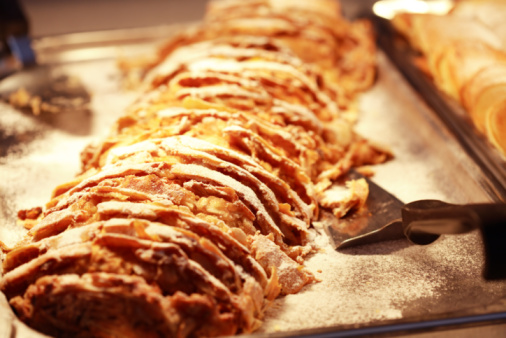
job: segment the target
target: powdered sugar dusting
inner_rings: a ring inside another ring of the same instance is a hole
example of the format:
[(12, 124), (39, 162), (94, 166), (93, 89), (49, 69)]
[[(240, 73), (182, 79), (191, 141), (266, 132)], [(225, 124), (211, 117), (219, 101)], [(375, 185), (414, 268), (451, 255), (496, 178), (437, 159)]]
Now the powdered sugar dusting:
[[(333, 250), (324, 234), (311, 230), (314, 241), (322, 249), (307, 260), (306, 267), (321, 281), (307, 286), (299, 293), (277, 299), (267, 310), (264, 324), (259, 331), (263, 333), (352, 325), (384, 324), (391, 320), (406, 319), (418, 320), (425, 315), (443, 314), (490, 304), (506, 296), (505, 282), (484, 282), (481, 275), (484, 260), (481, 249), (481, 241), (478, 232), (460, 236), (447, 236), (426, 247), (414, 246), (405, 241), (386, 242), (339, 252)], [(396, 158), (387, 164), (374, 167), (374, 180), (405, 201), (421, 198), (438, 198), (453, 202), (486, 201), (488, 197), (476, 180), (477, 174), (473, 166), (448, 135), (432, 120), (423, 120), (427, 110), (380, 53), (380, 75), (377, 86), (362, 98), (362, 119), (358, 126), (359, 131), (368, 138), (391, 147)], [(91, 105), (92, 115), (86, 120), (88, 132), (79, 134), (47, 125), (30, 115), (26, 115), (0, 104), (1, 116), (0, 125), (12, 135), (24, 135), (28, 138), (0, 159), (0, 240), (13, 245), (24, 233), (15, 223), (16, 210), (42, 205), (47, 202), (54, 187), (71, 179), (79, 170), (79, 152), (91, 141), (98, 140), (107, 133), (113, 123), (133, 99), (133, 95), (119, 91), (119, 85), (114, 82), (115, 66), (113, 61), (101, 61), (67, 66), (68, 71), (82, 80), (86, 88), (93, 91)]]
[[(37, 116), (14, 108), (5, 103), (0, 102), (0, 135), (2, 142), (0, 150), (0, 240), (9, 246), (14, 245), (26, 232), (16, 224), (16, 211), (44, 205), (49, 200), (53, 189), (59, 184), (69, 181), (80, 171), (80, 152), (90, 143), (107, 134), (115, 121), (123, 112), (125, 108), (136, 95), (120, 91), (116, 80), (118, 71), (113, 60), (105, 61), (60, 67), (54, 71), (76, 76), (90, 92), (95, 91), (90, 104), (90, 111), (62, 112)], [(73, 125), (70, 129), (64, 127), (69, 125)]]
[[(482, 279), (482, 271), (484, 263), (481, 239), (478, 232), (456, 236), (444, 236), (429, 246), (413, 246), (406, 240), (390, 241), (336, 252), (329, 244), (325, 234), (321, 231), (314, 239), (323, 249), (306, 261), (306, 266), (322, 281), (304, 288), (301, 293), (277, 299), (268, 310), (262, 332), (289, 331), (330, 327), (337, 329), (357, 324), (385, 323), (391, 320), (419, 320), (425, 317), (465, 310), (467, 314), (478, 313), (479, 309), (506, 297), (506, 284), (502, 282), (487, 282)], [(398, 73), (393, 70), (383, 54), (379, 54), (380, 74), (377, 85), (362, 97), (361, 105), (362, 111), (358, 130), (368, 138), (387, 146), (393, 150), (395, 159), (385, 164), (373, 167), (376, 182), (406, 202), (418, 199), (434, 198), (456, 203), (489, 201), (488, 197), (475, 178), (480, 175), (472, 161), (464, 155), (454, 140), (408, 87)]]
[[(322, 248), (322, 252), (315, 255), (307, 261), (307, 267), (312, 271), (322, 271), (315, 273), (321, 282), (311, 285), (298, 295), (291, 295), (277, 301), (272, 308), (268, 310), (268, 315), (277, 312), (274, 319), (268, 320), (263, 329), (268, 330), (287, 329), (294, 330), (343, 324), (366, 323), (379, 320), (402, 318), (402, 308), (399, 304), (425, 297), (433, 297), (436, 284), (429, 280), (424, 272), (416, 271), (417, 279), (413, 278), (413, 274), (406, 275), (403, 270), (406, 265), (406, 258), (401, 255), (393, 255), (386, 252), (373, 255), (364, 256), (337, 252), (329, 246)], [(386, 243), (389, 248), (392, 243)], [(304, 310), (299, 310), (302, 305)]]
[(506, 295), (506, 288), (503, 282), (484, 282), (481, 276), (483, 262), (479, 236), (477, 232), (462, 236), (448, 236), (427, 247), (410, 245), (407, 240), (390, 241), (362, 247), (352, 248), (337, 253), (329, 244), (308, 260), (306, 265), (321, 281), (306, 287), (299, 294), (286, 296), (275, 301), (267, 311), (267, 319), (261, 332), (290, 331), (333, 326), (337, 327), (356, 324), (368, 324), (391, 320), (415, 318), (462, 309), (468, 309), (492, 302)]

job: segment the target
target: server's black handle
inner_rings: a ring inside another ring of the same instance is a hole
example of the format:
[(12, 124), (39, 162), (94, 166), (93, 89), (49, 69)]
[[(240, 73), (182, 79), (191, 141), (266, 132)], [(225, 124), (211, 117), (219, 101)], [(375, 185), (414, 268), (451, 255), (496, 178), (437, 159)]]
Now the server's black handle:
[(423, 245), (430, 244), (443, 234), (456, 234), (468, 232), (479, 227), (482, 235), (486, 260), (484, 275), (485, 279), (506, 279), (506, 204), (499, 203), (456, 205), (436, 200), (421, 200), (404, 205), (402, 212), (403, 228), (406, 236), (412, 243)]
[(483, 240), (486, 261), (484, 273), (485, 278), (491, 280), (502, 279), (506, 279), (506, 205), (502, 204), (495, 204), (489, 205), (483, 204), (471, 205), (471, 206), (479, 217), (481, 221), (480, 228)]

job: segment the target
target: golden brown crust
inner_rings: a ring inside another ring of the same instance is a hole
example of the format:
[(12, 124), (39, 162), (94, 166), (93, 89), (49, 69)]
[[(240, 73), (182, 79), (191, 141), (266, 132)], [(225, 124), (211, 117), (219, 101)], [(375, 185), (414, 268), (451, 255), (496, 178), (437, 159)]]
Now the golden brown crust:
[(314, 275), (303, 267), (304, 257), (314, 250), (310, 237), (311, 222), (318, 219), (321, 193), (352, 166), (383, 161), (386, 155), (353, 133), (351, 117), (341, 109), (350, 107), (357, 93), (371, 85), (374, 77), (374, 46), (369, 25), (363, 22), (349, 23), (340, 16), (338, 3), (327, 0), (313, 2), (301, 1), (213, 1), (203, 24), (179, 35), (166, 44), (146, 75), (141, 96), (117, 122), (112, 132), (101, 144), (86, 148), (81, 155), (83, 172), (73, 180), (57, 187), (44, 210), (21, 213), (21, 218), (34, 220), (29, 233), (6, 257), (3, 263), (5, 273), (0, 286), (21, 319), (36, 329), (52, 335), (211, 336), (253, 332), (260, 325), (265, 306), (279, 295), (299, 292), (306, 285), (315, 281)]

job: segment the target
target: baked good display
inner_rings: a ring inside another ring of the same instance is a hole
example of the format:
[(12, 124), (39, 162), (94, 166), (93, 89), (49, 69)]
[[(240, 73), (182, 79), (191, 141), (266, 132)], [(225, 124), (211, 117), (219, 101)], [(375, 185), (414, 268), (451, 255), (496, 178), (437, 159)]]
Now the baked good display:
[(400, 13), (391, 20), (393, 24), (399, 32), (406, 36), (411, 46), (422, 54), (423, 60), (421, 67), (431, 76), (439, 89), (457, 101), (465, 108), (477, 129), (502, 153), (506, 154), (506, 81), (504, 76), (506, 68), (506, 32), (503, 18), (506, 11), (506, 3), (499, 1), (459, 1), (447, 15)]
[(107, 139), (86, 148), (82, 153), (82, 172), (74, 179), (57, 187), (46, 207), (19, 212), (20, 221), (30, 232), (14, 248), (5, 250), (1, 288), (19, 318), (37, 331), (56, 336), (216, 336), (251, 332), (258, 328), (268, 303), (280, 295), (296, 293), (315, 280), (314, 274), (303, 267), (304, 258), (315, 250), (310, 227), (324, 207), (339, 217), (361, 204), (368, 194), (365, 182), (355, 182), (356, 197), (344, 201), (327, 190), (352, 167), (383, 162), (389, 155), (352, 131), (356, 113), (354, 106), (357, 94), (372, 85), (375, 73), (373, 37), (367, 22), (350, 23), (341, 16), (338, 3), (331, 1), (211, 1), (204, 22), (172, 38), (163, 48), (145, 75), (142, 94), (116, 123)]

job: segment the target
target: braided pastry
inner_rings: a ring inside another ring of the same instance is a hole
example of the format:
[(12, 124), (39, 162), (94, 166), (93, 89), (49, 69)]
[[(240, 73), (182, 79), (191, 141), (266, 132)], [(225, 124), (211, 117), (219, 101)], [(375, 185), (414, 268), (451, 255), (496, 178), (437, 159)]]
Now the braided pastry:
[(73, 180), (57, 187), (42, 213), (24, 222), (31, 228), (26, 237), (5, 255), (1, 288), (20, 319), (41, 332), (57, 336), (143, 337), (172, 336), (213, 336), (252, 332), (260, 326), (265, 307), (279, 295), (297, 293), (306, 285), (315, 281), (314, 275), (303, 267), (304, 258), (315, 250), (310, 229), (311, 222), (317, 220), (320, 207), (333, 208), (333, 202), (322, 198), (327, 188), (353, 166), (384, 161), (386, 156), (354, 133), (352, 107), (357, 93), (371, 85), (374, 77), (374, 46), (367, 23), (348, 23), (340, 16), (338, 4), (332, 1), (255, 1), (212, 1), (203, 23), (176, 36), (164, 45), (145, 77), (142, 94), (117, 122), (108, 137), (99, 144), (86, 148), (82, 154), (82, 172)]

